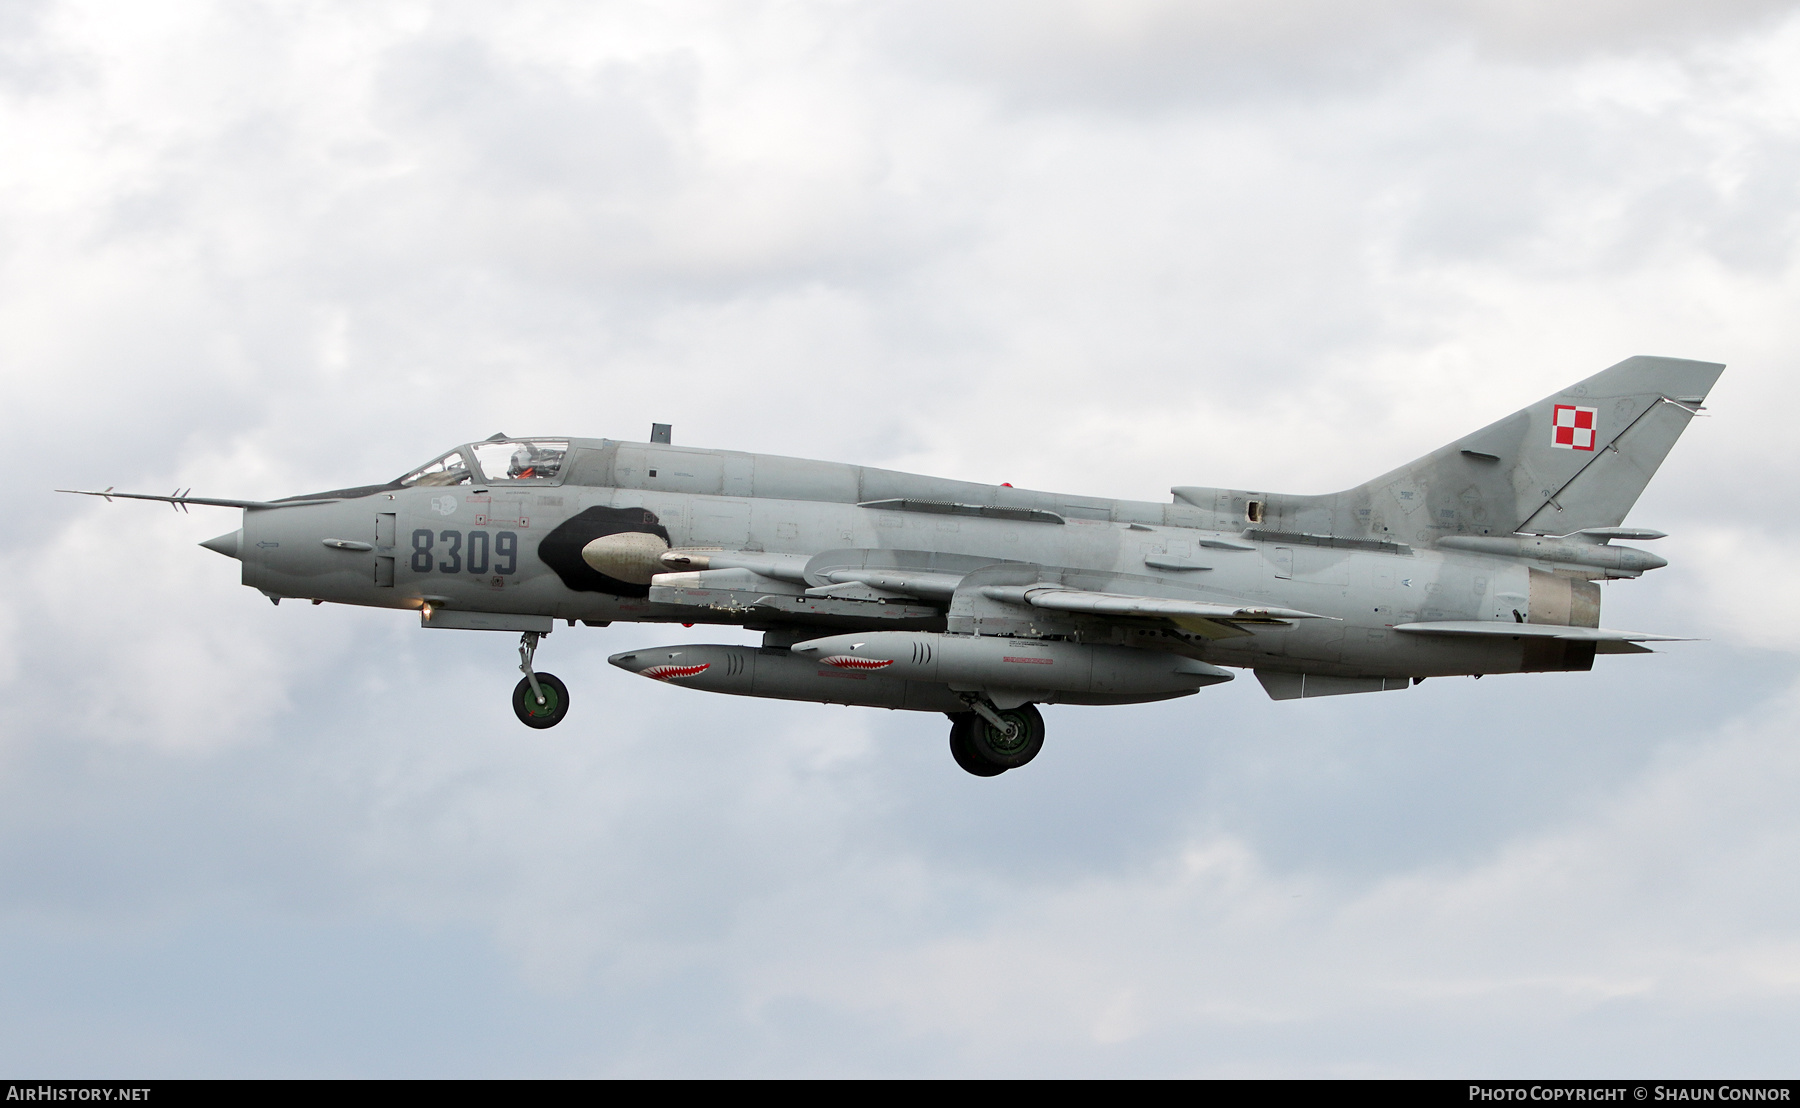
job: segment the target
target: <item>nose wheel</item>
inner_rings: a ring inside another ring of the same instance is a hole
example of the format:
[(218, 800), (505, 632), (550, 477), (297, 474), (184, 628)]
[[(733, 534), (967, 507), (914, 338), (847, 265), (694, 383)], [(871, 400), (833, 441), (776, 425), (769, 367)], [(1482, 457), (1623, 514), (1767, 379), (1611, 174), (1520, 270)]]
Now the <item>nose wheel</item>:
[(519, 650), (521, 658), (520, 669), (525, 675), (515, 687), (512, 697), (513, 708), (520, 721), (532, 728), (542, 729), (554, 726), (566, 717), (569, 706), (569, 693), (563, 682), (552, 674), (536, 672), (531, 665), (542, 633), (527, 632), (522, 635)]

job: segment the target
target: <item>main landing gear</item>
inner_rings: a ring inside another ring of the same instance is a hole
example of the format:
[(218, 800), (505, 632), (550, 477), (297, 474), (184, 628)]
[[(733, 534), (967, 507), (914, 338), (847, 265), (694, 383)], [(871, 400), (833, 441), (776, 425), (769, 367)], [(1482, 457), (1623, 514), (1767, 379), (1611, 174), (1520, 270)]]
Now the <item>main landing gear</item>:
[(972, 695), (964, 698), (971, 710), (951, 715), (950, 750), (960, 768), (976, 776), (990, 777), (1024, 765), (1033, 759), (1042, 748), (1045, 730), (1041, 715), (1031, 703), (1004, 710), (995, 708), (986, 698)]
[(532, 661), (542, 633), (525, 631), (522, 635), (519, 650), (521, 658), (520, 669), (525, 675), (514, 689), (512, 699), (514, 710), (519, 719), (528, 726), (540, 729), (556, 726), (566, 716), (569, 706), (569, 694), (563, 682), (552, 674), (535, 672), (532, 667)]

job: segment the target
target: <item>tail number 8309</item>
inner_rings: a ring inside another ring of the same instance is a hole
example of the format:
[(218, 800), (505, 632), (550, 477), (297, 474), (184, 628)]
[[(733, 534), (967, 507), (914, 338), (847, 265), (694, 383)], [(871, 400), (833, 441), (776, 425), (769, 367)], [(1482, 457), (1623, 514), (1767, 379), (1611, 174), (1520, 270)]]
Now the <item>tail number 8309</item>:
[(511, 531), (500, 531), (491, 535), (486, 530), (475, 530), (465, 533), (453, 529), (434, 533), (429, 528), (412, 531), (410, 569), (416, 573), (438, 572), (448, 574), (514, 574), (517, 567), (518, 535)]

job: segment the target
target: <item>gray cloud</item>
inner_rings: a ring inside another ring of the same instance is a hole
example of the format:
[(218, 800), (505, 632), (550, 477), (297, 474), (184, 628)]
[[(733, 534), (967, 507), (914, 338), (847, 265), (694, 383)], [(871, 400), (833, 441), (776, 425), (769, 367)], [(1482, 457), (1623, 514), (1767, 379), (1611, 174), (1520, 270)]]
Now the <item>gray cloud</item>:
[(1773, 26), (1793, 11), (1791, 0), (1744, 0), (1731, 4), (1610, 2), (1579, 5), (1499, 2), (1432, 3), (1397, 0), (1352, 5), (1306, 0), (1257, 5), (1141, 0), (1119, 3), (1061, 0), (1055, 3), (907, 4), (889, 5), (883, 32), (908, 56), (934, 73), (989, 89), (1010, 105), (1080, 111), (1165, 112), (1185, 105), (1352, 96), (1378, 89), (1435, 49), (1463, 49), (1480, 57), (1533, 66), (1563, 66), (1602, 56), (1632, 55), (1691, 56), (1707, 44)]

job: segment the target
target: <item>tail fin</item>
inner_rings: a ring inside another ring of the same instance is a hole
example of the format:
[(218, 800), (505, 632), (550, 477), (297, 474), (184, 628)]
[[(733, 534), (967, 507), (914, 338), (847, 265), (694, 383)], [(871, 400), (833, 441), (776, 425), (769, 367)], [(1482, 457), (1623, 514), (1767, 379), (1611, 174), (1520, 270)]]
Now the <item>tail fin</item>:
[(1369, 532), (1389, 531), (1402, 541), (1431, 539), (1448, 534), (1566, 534), (1589, 528), (1619, 526), (1724, 369), (1723, 364), (1637, 355), (1396, 470), (1335, 497), (1333, 516), (1342, 519), (1345, 510)]
[(1222, 520), (1232, 518), (1278, 530), (1424, 543), (1448, 535), (1564, 534), (1621, 523), (1724, 369), (1722, 364), (1649, 356), (1631, 357), (1552, 396), (1356, 488), (1324, 496), (1271, 495), (1186, 487), (1174, 490), (1178, 500), (1214, 511)]

